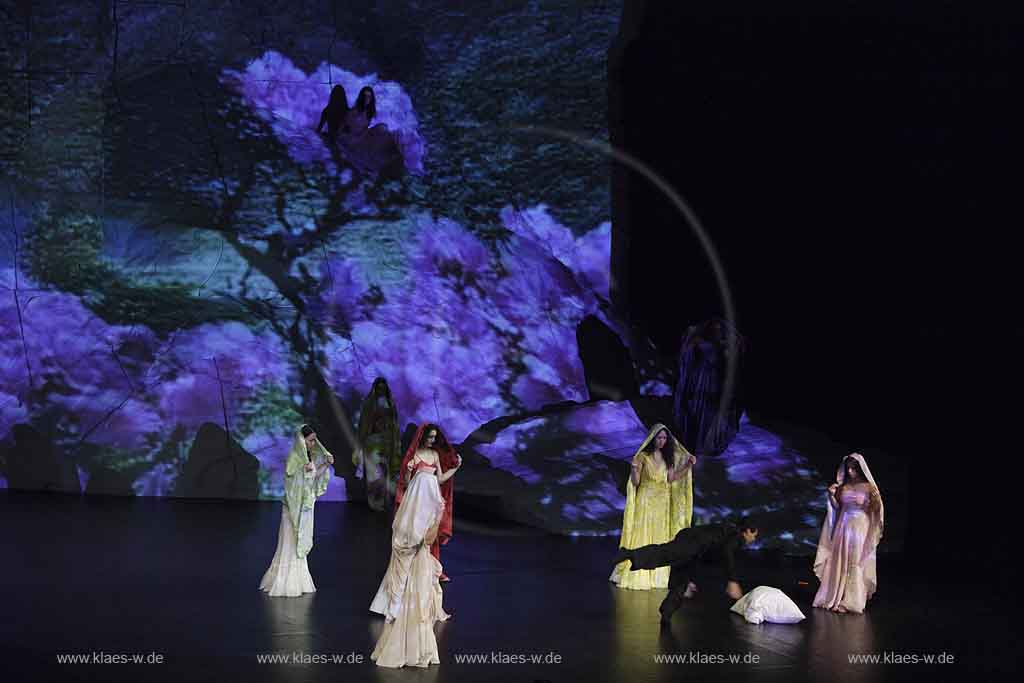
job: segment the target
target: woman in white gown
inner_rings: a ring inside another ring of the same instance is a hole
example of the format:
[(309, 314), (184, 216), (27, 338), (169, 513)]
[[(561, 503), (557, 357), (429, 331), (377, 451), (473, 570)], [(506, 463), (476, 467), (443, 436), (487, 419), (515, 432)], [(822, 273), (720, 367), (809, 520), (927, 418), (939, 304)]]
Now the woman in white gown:
[(828, 488), (828, 505), (813, 568), (821, 582), (812, 606), (837, 612), (863, 613), (867, 602), (877, 589), (876, 551), (884, 529), (884, 508), (879, 490), (862, 455), (854, 453), (844, 458), (837, 473), (836, 482)]
[[(440, 663), (436, 639), (433, 630), (435, 623), (450, 618), (442, 607), (442, 591), (439, 581), (443, 568), (431, 551), (446, 506), (439, 486), (452, 476), (461, 464), (461, 457), (455, 467), (442, 472), (437, 452), (428, 447), (418, 449), (409, 461), (410, 480), (396, 512), (392, 527), (392, 552), (388, 568), (370, 607), (371, 611), (385, 616), (384, 630), (370, 657), (377, 665), (387, 667), (417, 666), (422, 667)], [(422, 426), (412, 444), (421, 444)]]
[(267, 592), (272, 597), (296, 597), (316, 590), (308, 568), (307, 556), (313, 545), (314, 504), (317, 498), (326, 492), (334, 459), (318, 440), (313, 429), (304, 424), (297, 433), (287, 460), (285, 472), (285, 489), (277, 547), (270, 565), (260, 582), (260, 590)]

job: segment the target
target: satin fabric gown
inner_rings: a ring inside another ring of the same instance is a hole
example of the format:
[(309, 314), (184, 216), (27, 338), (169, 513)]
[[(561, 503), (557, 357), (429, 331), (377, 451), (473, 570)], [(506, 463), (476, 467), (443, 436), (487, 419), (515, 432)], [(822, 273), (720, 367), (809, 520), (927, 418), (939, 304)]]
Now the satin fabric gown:
[[(640, 484), (635, 490), (633, 506), (628, 504), (624, 519), (621, 546), (630, 549), (648, 545), (666, 543), (672, 540), (683, 526), (677, 522), (673, 525), (672, 496), (672, 484), (667, 480), (668, 467), (656, 465), (647, 452), (638, 456), (644, 459), (640, 479)], [(609, 579), (623, 589), (648, 590), (668, 587), (671, 568), (666, 566), (651, 570), (644, 569), (632, 571), (628, 560), (615, 566)]]
[(430, 544), (425, 541), (428, 532), (438, 524), (444, 509), (444, 502), (433, 467), (420, 464), (411, 480), (393, 521), (392, 554), (387, 570), (369, 609), (385, 617), (384, 629), (370, 659), (383, 667), (426, 666), (440, 663), (436, 639), (433, 630), (435, 623), (449, 618), (442, 608), (442, 590), (438, 581), (443, 567), (430, 551)]
[(868, 599), (873, 595), (877, 584), (874, 549), (866, 546), (872, 525), (869, 512), (870, 496), (868, 492), (845, 487), (841, 491), (840, 507), (833, 531), (831, 552), (821, 569), (819, 576), (821, 583), (813, 602), (813, 606), (829, 609), (841, 607), (852, 613), (863, 613)]
[(295, 529), (287, 500), (283, 503), (277, 546), (269, 567), (261, 579), (259, 588), (273, 597), (296, 597), (317, 591), (308, 567), (307, 554), (313, 544), (314, 516), (313, 501), (326, 491), (330, 473), (326, 467), (322, 466), (312, 473), (301, 470), (288, 474), (289, 478), (299, 478), (305, 491), (305, 495), (291, 503), (300, 506), (298, 534)]

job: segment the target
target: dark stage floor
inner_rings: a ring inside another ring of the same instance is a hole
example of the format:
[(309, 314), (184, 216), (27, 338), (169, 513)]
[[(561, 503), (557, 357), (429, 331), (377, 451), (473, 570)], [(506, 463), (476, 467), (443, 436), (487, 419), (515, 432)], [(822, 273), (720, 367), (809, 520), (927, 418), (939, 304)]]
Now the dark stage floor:
[[(751, 625), (731, 613), (717, 583), (705, 581), (700, 595), (677, 613), (670, 633), (660, 633), (657, 608), (664, 592), (620, 591), (607, 582), (615, 541), (608, 538), (570, 538), (540, 535), (521, 528), (488, 528), (456, 520), (456, 535), (441, 555), (452, 582), (445, 588), (445, 607), (456, 614), (451, 622), (437, 626), (442, 663), (427, 670), (384, 670), (367, 661), (383, 623), (367, 609), (389, 559), (389, 520), (353, 503), (317, 505), (315, 546), (309, 561), (319, 592), (302, 598), (267, 598), (256, 587), (273, 554), (279, 520), (279, 504), (89, 497), (0, 492), (4, 618), (0, 624), (0, 679), (6, 683), (27, 680), (328, 681), (668, 681), (941, 680), (996, 679), (1015, 669), (1010, 609), (981, 601), (987, 586), (976, 577), (965, 577), (963, 586), (936, 586), (917, 579), (899, 557), (883, 557), (879, 563), (880, 590), (865, 616), (831, 614), (810, 608), (809, 562), (763, 557), (746, 560), (749, 587), (774, 584), (795, 599), (808, 618), (798, 625)], [(58, 654), (161, 654), (163, 663), (141, 664), (94, 663), (57, 664)], [(848, 654), (953, 655), (954, 663), (849, 664)], [(362, 663), (260, 663), (258, 656), (270, 653), (362, 657)], [(559, 663), (508, 663), (509, 656), (558, 656)], [(457, 663), (464, 654), (506, 658), (504, 663)], [(655, 661), (659, 654), (681, 654), (687, 661), (672, 663)], [(712, 663), (719, 657), (739, 656), (740, 663)]]

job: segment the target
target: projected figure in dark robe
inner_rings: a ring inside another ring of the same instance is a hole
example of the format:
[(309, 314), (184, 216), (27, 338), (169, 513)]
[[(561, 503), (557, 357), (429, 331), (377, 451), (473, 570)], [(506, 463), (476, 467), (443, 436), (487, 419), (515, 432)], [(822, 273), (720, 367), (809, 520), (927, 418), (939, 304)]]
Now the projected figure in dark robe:
[(367, 500), (370, 508), (377, 511), (387, 510), (395, 495), (402, 456), (397, 411), (389, 386), (384, 378), (378, 377), (363, 402), (357, 429), (358, 445), (353, 454), (353, 463), (358, 472), (362, 470), (366, 487)]
[[(738, 370), (742, 354), (743, 340), (734, 327), (722, 319), (714, 318), (706, 322), (692, 326), (684, 337), (679, 358), (679, 377), (674, 396), (674, 416), (680, 437), (687, 449), (699, 456), (714, 456), (723, 453), (738, 431), (742, 409), (738, 395)], [(734, 353), (737, 371), (730, 394), (723, 403), (730, 353)]]
[(370, 126), (376, 115), (376, 98), (373, 89), (367, 86), (360, 90), (355, 104), (347, 113), (340, 140), (343, 153), (353, 166), (366, 173), (400, 173), (404, 168), (404, 162), (401, 150), (393, 133), (382, 123)]
[[(444, 511), (439, 524), (437, 536), (430, 545), (431, 554), (439, 561), (440, 555), (439, 548), (450, 540), (453, 530), (452, 518), (453, 510), (453, 483), (451, 479), (462, 463), (462, 459), (448, 442), (440, 428), (432, 424), (425, 424), (418, 429), (401, 464), (396, 495), (396, 508), (400, 508), (408, 485), (415, 473), (426, 468), (437, 476), (440, 491), (445, 503)], [(439, 581), (449, 581), (448, 577), (442, 571)]]
[(317, 132), (323, 132), (326, 125), (326, 135), (332, 142), (336, 141), (345, 123), (350, 111), (345, 90), (341, 85), (335, 85), (331, 92), (328, 104), (322, 111), (320, 120), (317, 127)]

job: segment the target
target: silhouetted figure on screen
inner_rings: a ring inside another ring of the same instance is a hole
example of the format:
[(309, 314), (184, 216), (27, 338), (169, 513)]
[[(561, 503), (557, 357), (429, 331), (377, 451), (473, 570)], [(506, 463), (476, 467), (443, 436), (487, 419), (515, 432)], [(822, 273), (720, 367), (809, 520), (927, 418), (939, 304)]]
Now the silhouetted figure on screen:
[(348, 161), (361, 172), (372, 174), (384, 174), (398, 177), (404, 170), (403, 156), (394, 133), (383, 123), (371, 124), (377, 115), (376, 95), (371, 87), (365, 86), (359, 92), (354, 106), (347, 112), (341, 138), (341, 147)]
[(339, 84), (334, 86), (331, 92), (328, 104), (322, 111), (321, 117), (316, 132), (322, 132), (326, 124), (327, 135), (332, 141), (336, 139), (339, 133), (345, 125), (350, 111), (346, 93), (343, 87)]
[[(722, 453), (737, 434), (742, 410), (739, 399), (739, 369), (744, 341), (732, 325), (719, 317), (691, 326), (684, 337), (679, 358), (679, 377), (674, 396), (674, 417), (679, 437), (688, 450), (698, 456), (714, 456)], [(722, 404), (730, 352), (730, 341), (736, 354), (736, 375), (727, 403)]]

